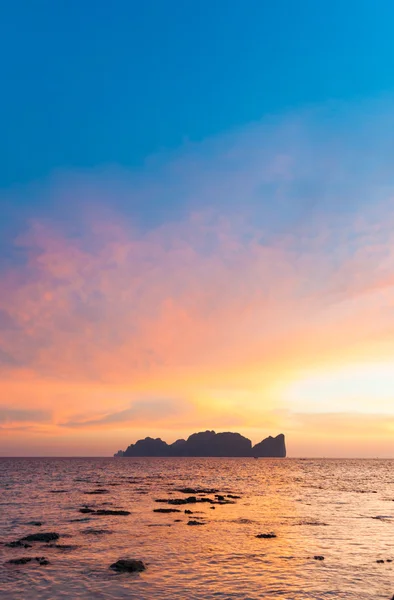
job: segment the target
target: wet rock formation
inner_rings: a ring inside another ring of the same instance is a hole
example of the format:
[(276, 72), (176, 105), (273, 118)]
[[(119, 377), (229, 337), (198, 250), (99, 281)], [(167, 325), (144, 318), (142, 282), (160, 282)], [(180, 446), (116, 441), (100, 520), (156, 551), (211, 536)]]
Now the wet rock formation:
[(144, 571), (146, 567), (142, 561), (134, 559), (121, 559), (110, 565), (110, 568), (116, 571), (121, 572), (140, 572)]
[(282, 458), (286, 456), (285, 438), (282, 433), (274, 438), (270, 436), (253, 447), (251, 441), (238, 433), (227, 432), (223, 433), (216, 433), (212, 430), (193, 434), (186, 440), (178, 440), (172, 444), (168, 444), (159, 438), (154, 439), (149, 437), (132, 444), (124, 451), (119, 451), (113, 456), (118, 457), (169, 457), (173, 456), (180, 457), (277, 457)]

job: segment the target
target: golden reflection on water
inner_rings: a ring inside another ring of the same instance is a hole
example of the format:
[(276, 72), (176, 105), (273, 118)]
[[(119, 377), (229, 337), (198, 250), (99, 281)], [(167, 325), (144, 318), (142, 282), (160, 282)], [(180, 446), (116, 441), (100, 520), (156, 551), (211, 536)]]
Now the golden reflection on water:
[[(37, 567), (11, 568), (4, 564), (9, 558), (20, 555), (21, 550), (0, 547), (0, 590), (2, 599), (104, 598), (173, 599), (259, 598), (314, 599), (327, 597), (353, 599), (392, 598), (393, 563), (377, 564), (376, 559), (394, 559), (392, 543), (394, 517), (393, 461), (321, 461), (218, 459), (17, 459), (0, 459), (0, 473), (3, 492), (0, 498), (0, 526), (3, 539), (10, 541), (32, 532), (31, 520), (43, 520), (45, 531), (56, 531), (66, 536), (59, 542), (73, 546), (68, 550), (60, 550), (42, 545), (22, 552), (45, 555), (52, 563), (41, 570)], [(206, 503), (175, 506), (180, 512), (165, 514), (152, 512), (156, 507), (171, 506), (154, 502), (158, 498), (185, 498), (176, 488), (186, 487), (215, 487), (222, 494), (241, 495), (235, 504), (213, 505)], [(111, 563), (122, 557), (136, 557), (147, 563), (147, 570), (141, 575), (134, 576), (113, 573), (108, 569)], [(128, 517), (80, 514), (79, 509), (84, 503), (96, 508), (126, 509), (132, 512)], [(101, 496), (90, 496), (85, 492), (98, 487), (104, 487), (109, 492)], [(259, 540), (255, 535), (274, 532), (277, 538)], [(187, 525), (188, 521), (201, 519), (205, 525)], [(325, 561), (314, 561), (314, 555), (324, 555)], [(63, 488), (67, 493), (52, 494)], [(192, 515), (184, 514), (185, 509), (193, 511)]]

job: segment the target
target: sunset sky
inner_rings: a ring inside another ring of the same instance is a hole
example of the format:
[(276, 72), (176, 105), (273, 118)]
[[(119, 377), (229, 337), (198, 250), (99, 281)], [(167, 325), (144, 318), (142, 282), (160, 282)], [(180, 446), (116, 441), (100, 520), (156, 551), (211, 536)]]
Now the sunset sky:
[(387, 0), (339, 2), (239, 0), (49, 1), (14, 0), (1, 8), (0, 49), (7, 60), (2, 66), (0, 174), (0, 456), (107, 456), (148, 434), (170, 442), (199, 430), (238, 431), (255, 441), (284, 432), (289, 456), (394, 457), (394, 46), (392, 42), (393, 4)]

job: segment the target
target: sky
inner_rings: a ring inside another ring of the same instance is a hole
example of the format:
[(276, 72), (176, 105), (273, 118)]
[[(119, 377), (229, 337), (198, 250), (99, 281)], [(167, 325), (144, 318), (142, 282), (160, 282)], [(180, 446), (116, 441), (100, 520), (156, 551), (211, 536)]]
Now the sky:
[(149, 434), (171, 442), (199, 430), (238, 431), (256, 442), (269, 435), (285, 434), (289, 456), (360, 457), (394, 457), (394, 93), (392, 28), (394, 5), (387, 1), (243, 0), (158, 0), (105, 2), (101, 0), (16, 0), (0, 8), (1, 93), (0, 110), (0, 456), (106, 456)]

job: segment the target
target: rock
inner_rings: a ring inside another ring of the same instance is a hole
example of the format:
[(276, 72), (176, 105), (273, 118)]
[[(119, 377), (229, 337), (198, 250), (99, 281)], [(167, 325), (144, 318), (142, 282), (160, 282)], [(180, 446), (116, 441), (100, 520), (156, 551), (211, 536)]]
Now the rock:
[(270, 436), (252, 448), (251, 440), (237, 433), (230, 432), (218, 433), (207, 431), (192, 434), (187, 440), (178, 440), (170, 445), (158, 438), (155, 439), (148, 437), (130, 445), (125, 451), (119, 451), (114, 455), (117, 457), (140, 456), (215, 456), (221, 457), (232, 456), (249, 457), (253, 456), (286, 457), (285, 439), (283, 433), (274, 438)]
[(180, 504), (197, 503), (197, 499), (196, 496), (190, 496), (185, 499), (169, 499), (168, 502), (170, 504)]
[(178, 505), (193, 504), (202, 503), (217, 504), (221, 505), (226, 504), (234, 504), (236, 503), (232, 500), (227, 499), (222, 496), (219, 497), (223, 499), (218, 498), (215, 500), (205, 497), (191, 496), (187, 498), (170, 498), (164, 499), (166, 498), (155, 499), (155, 502), (160, 503), (166, 503), (172, 505)]
[(130, 511), (122, 510), (98, 509), (100, 510), (95, 511), (95, 514), (102, 516), (103, 515), (124, 516), (131, 515)]
[(110, 568), (116, 571), (121, 572), (143, 572), (146, 568), (143, 562), (139, 560), (133, 559), (121, 559), (111, 565), (110, 564)]
[(27, 524), (27, 525), (40, 527), (41, 525), (42, 527), (42, 522), (38, 521), (32, 521), (28, 523)]
[[(12, 559), (8, 561), (8, 564), (19, 565), (23, 565), (29, 563), (33, 561), (33, 557), (20, 557), (22, 558)], [(35, 557), (34, 560), (38, 562), (42, 566), (50, 564), (48, 560), (44, 557)]]
[(283, 434), (280, 434), (274, 438), (270, 436), (254, 446), (251, 451), (251, 454), (256, 457), (279, 457), (283, 458), (286, 457), (286, 453), (285, 438)]
[(180, 488), (175, 490), (175, 491), (186, 494), (214, 494), (218, 492), (218, 490), (213, 488), (203, 489), (205, 488), (193, 488), (188, 487), (184, 488)]
[(187, 525), (191, 526), (200, 525), (205, 525), (205, 523), (199, 521), (193, 520), (189, 520), (191, 521), (188, 521)]
[(216, 496), (217, 500), (221, 501), (225, 501), (225, 497), (222, 495), (217, 495), (216, 493), (215, 498)]
[(21, 542), (19, 539), (18, 541), (16, 541), (10, 542), (5, 544), (6, 547), (10, 547), (12, 548), (17, 547), (30, 548), (33, 546), (30, 544)]
[(376, 563), (380, 564), (384, 564), (385, 561), (383, 559), (379, 559), (375, 561), (377, 562)]
[(94, 511), (93, 509), (86, 507), (79, 509), (79, 512), (85, 514), (95, 513), (95, 509)]
[(313, 558), (313, 559), (318, 561), (322, 561), (324, 560), (324, 556), (319, 555), (315, 555)]
[(189, 510), (190, 509), (185, 509), (184, 512), (186, 514), (193, 514), (193, 511)]
[(27, 564), (33, 560), (31, 557), (21, 557), (23, 558), (12, 559), (8, 561), (7, 560), (8, 564), (21, 565)]
[(241, 496), (229, 494), (227, 494), (227, 498), (234, 499), (241, 499)]
[(216, 507), (215, 506), (211, 506), (210, 509), (215, 510)]
[(256, 538), (261, 539), (270, 539), (275, 538), (278, 536), (274, 533), (261, 533), (263, 534), (258, 534), (257, 533)]
[(24, 537), (19, 540), (21, 542), (46, 542), (55, 541), (59, 539), (59, 533), (50, 532), (48, 533), (38, 533), (29, 535)]
[(164, 508), (160, 508), (158, 509), (154, 509), (153, 512), (158, 513), (177, 513), (182, 512), (178, 509)]
[(110, 492), (106, 489), (99, 488), (101, 489), (98, 489), (90, 491), (85, 491), (84, 494), (91, 495), (98, 495), (107, 494)]

